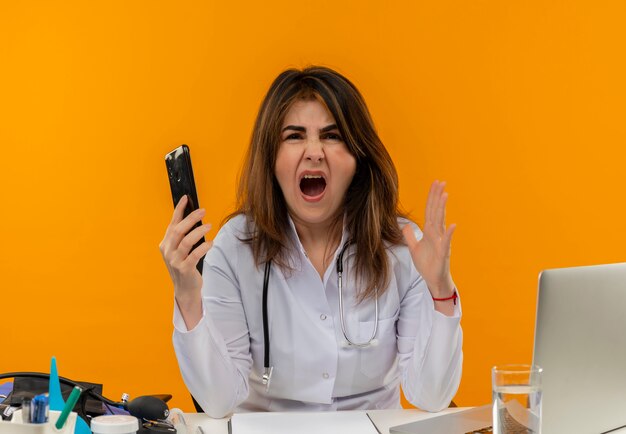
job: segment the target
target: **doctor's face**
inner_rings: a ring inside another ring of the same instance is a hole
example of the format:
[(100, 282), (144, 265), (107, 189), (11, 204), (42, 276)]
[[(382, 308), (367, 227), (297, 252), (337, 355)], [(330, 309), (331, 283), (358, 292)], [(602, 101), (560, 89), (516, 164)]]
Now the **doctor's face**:
[(295, 223), (314, 225), (331, 223), (338, 214), (343, 212), (344, 197), (356, 170), (356, 159), (349, 151), (341, 136), (333, 118), (324, 105), (315, 99), (299, 100), (292, 105), (285, 117), (281, 130), (280, 143), (275, 164), (275, 174), (287, 204), (289, 212)]

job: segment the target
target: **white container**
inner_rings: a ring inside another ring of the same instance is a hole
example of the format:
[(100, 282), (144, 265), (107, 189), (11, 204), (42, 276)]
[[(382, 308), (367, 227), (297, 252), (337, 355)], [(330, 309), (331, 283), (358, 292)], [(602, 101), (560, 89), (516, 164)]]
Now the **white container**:
[(49, 410), (49, 422), (40, 424), (23, 423), (22, 418), (22, 409), (14, 411), (12, 420), (10, 422), (6, 421), (0, 421), (0, 434), (73, 434), (75, 428), (77, 413), (73, 412), (70, 413), (62, 429), (58, 430), (53, 426), (60, 415), (60, 411)]
[(94, 434), (135, 434), (139, 428), (139, 422), (136, 417), (124, 415), (105, 415), (96, 417), (91, 420), (91, 429)]

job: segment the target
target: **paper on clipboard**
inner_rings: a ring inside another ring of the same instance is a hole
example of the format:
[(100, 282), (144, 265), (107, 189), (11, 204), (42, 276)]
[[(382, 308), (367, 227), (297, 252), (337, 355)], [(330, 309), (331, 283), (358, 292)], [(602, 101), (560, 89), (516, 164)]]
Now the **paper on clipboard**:
[(377, 430), (365, 411), (330, 411), (326, 412), (277, 412), (255, 413), (237, 413), (232, 416), (229, 428), (230, 434), (292, 434), (296, 432), (300, 434), (344, 434), (348, 433), (371, 434), (379, 434)]

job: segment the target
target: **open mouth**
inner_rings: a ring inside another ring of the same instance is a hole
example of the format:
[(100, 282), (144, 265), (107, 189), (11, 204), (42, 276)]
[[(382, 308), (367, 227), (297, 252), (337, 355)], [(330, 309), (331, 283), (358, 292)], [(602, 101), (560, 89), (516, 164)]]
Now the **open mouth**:
[(324, 178), (320, 175), (305, 175), (300, 181), (300, 189), (302, 193), (306, 196), (311, 197), (316, 197), (322, 194), (325, 190), (326, 186), (326, 182)]

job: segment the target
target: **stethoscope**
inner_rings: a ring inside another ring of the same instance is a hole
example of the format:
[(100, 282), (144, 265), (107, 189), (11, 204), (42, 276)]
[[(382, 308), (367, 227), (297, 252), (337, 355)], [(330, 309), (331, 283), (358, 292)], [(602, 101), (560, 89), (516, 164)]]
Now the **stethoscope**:
[[(343, 281), (342, 277), (343, 273), (343, 260), (344, 254), (351, 243), (349, 239), (343, 246), (336, 260), (336, 269), (338, 277), (339, 309), (340, 321), (342, 332), (348, 347), (365, 348), (374, 345), (377, 332), (379, 315), (378, 292), (378, 288), (375, 289), (375, 318), (376, 318), (371, 336), (367, 341), (359, 342), (355, 342), (349, 338), (345, 324), (343, 304)], [(262, 384), (266, 386), (266, 390), (269, 390), (271, 378), (273, 371), (273, 366), (270, 366), (270, 346), (267, 303), (269, 279), (271, 268), (271, 259), (265, 263), (263, 286), (262, 311), (263, 319), (264, 345), (264, 372), (262, 376)]]

